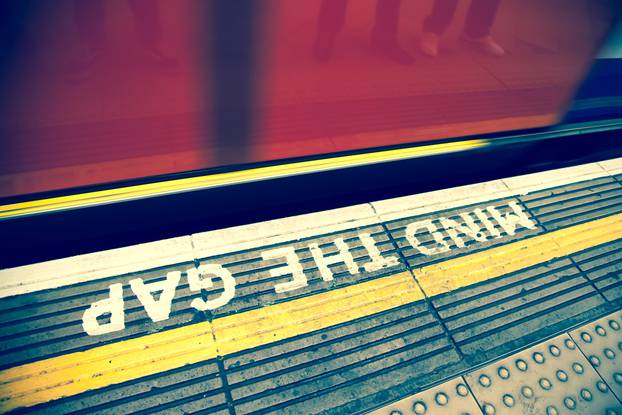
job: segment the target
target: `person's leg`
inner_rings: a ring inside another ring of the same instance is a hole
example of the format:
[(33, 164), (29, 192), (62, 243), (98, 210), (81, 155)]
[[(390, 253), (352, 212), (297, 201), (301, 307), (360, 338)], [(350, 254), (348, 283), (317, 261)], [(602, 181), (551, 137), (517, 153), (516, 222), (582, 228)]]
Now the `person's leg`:
[(474, 47), (480, 51), (493, 56), (503, 56), (505, 53), (504, 49), (493, 39), (490, 32), (501, 0), (472, 0), (467, 16), (464, 32), (464, 39), (470, 43)]
[(344, 25), (348, 4), (348, 0), (323, 0), (321, 4), (318, 21), (316, 37), (313, 48), (314, 54), (317, 60), (322, 61), (326, 61), (330, 59), (334, 45), (335, 39), (337, 35), (341, 30)]
[(377, 0), (376, 8), (375, 25), (373, 29), (373, 36), (378, 39), (391, 40), (396, 39), (397, 37), (399, 14), (401, 4), (401, 0)]
[(376, 20), (375, 25), (372, 31), (372, 44), (375, 49), (386, 57), (401, 64), (410, 64), (414, 62), (414, 58), (399, 46), (398, 37), (398, 25), (401, 0), (377, 0), (376, 9)]
[(73, 6), (74, 8), (74, 19), (80, 38), (84, 41), (90, 52), (96, 52), (104, 49), (106, 42), (104, 24), (104, 4), (103, 0), (74, 0)]
[(128, 0), (128, 4), (133, 15), (137, 33), (140, 37), (141, 41), (148, 47), (155, 47), (161, 40), (161, 29), (158, 2), (151, 0)]
[(435, 0), (431, 14), (424, 20), (423, 31), (420, 40), (420, 48), (423, 53), (434, 58), (438, 55), (438, 50), (440, 37), (448, 27), (452, 20), (458, 5), (458, 0)]
[(128, 4), (133, 15), (137, 32), (144, 46), (149, 58), (155, 63), (166, 66), (173, 65), (176, 63), (175, 59), (167, 55), (163, 52), (161, 47), (162, 33), (159, 4), (156, 0), (128, 0)]
[(67, 80), (71, 82), (83, 81), (89, 78), (93, 75), (93, 70), (99, 60), (100, 61), (106, 49), (106, 35), (104, 26), (105, 22), (105, 9), (103, 0), (73, 0), (74, 21), (81, 42), (83, 42), (86, 48), (85, 52), (74, 57), (67, 67)]
[(429, 16), (425, 17), (423, 29), (425, 33), (433, 33), (439, 36), (442, 35), (451, 22), (457, 8), (458, 0), (435, 0), (432, 11)]
[(339, 33), (344, 26), (348, 3), (348, 0), (323, 0), (321, 4), (318, 23), (318, 31), (329, 33), (335, 35)]
[(490, 35), (490, 31), (500, 3), (500, 0), (472, 0), (471, 4), (468, 11), (465, 27), (465, 34), (473, 38), (482, 38)]

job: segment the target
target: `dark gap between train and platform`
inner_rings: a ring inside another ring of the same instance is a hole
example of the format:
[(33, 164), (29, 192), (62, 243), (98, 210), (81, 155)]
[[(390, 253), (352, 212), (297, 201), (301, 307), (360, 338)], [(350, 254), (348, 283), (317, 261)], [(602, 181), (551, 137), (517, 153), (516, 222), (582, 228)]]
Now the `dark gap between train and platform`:
[[(4, 248), (0, 266), (5, 268), (199, 232), (341, 207), (461, 185), (474, 183), (622, 156), (617, 131), (608, 131), (551, 139), (541, 142), (516, 140), (510, 144), (501, 144), (478, 150), (343, 169), (179, 194), (0, 221), (0, 231), (7, 240), (16, 241)], [(37, 234), (38, 238), (24, 241), (23, 235)], [(320, 193), (302, 191), (309, 188), (322, 189)], [(593, 148), (587, 155), (585, 145), (588, 141)], [(254, 200), (253, 204), (239, 202), (243, 200)], [(453, 166), (451, 170), (444, 169), (448, 164)]]

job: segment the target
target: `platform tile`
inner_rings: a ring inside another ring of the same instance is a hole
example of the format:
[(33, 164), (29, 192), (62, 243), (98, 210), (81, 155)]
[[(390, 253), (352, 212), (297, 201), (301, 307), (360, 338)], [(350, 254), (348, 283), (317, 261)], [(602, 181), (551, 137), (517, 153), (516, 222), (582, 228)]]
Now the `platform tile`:
[(596, 371), (591, 365), (568, 334), (563, 334), (478, 370), (469, 373), (465, 378), (485, 415), (505, 414), (546, 415), (574, 414), (595, 415), (613, 415), (622, 413), (622, 405)]
[(622, 401), (622, 312), (618, 311), (570, 332), (570, 336), (576, 342), (580, 349), (603, 379), (607, 382), (618, 398)]

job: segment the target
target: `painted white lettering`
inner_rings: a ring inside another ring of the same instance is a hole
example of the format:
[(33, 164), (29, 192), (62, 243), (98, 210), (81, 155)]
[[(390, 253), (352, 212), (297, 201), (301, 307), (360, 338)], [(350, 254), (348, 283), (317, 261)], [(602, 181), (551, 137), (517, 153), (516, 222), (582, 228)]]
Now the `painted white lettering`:
[(393, 256), (383, 257), (377, 247), (374, 239), (367, 233), (363, 233), (358, 235), (358, 236), (371, 259), (371, 261), (364, 264), (365, 271), (372, 272), (379, 270), (383, 268), (387, 268), (399, 265), (398, 257)]
[[(412, 247), (418, 250), (425, 255), (432, 255), (446, 252), (450, 250), (449, 244), (443, 238), (442, 234), (437, 229), (431, 220), (425, 220), (411, 223), (406, 228), (406, 237)], [(437, 246), (430, 248), (423, 246), (422, 244), (415, 235), (419, 229), (427, 229), (434, 239)]]
[(461, 213), (460, 215), (464, 221), (464, 225), (458, 222), (447, 218), (440, 218), (440, 222), (449, 236), (454, 242), (458, 248), (463, 248), (465, 245), (463, 238), (458, 235), (463, 234), (477, 241), (480, 242), (486, 241), (486, 237), (482, 232), (481, 228), (477, 226), (468, 212), (466, 213)]
[(190, 291), (199, 291), (203, 289), (209, 289), (213, 287), (212, 277), (222, 278), (224, 290), (220, 296), (213, 300), (204, 300), (200, 298), (193, 299), (190, 305), (200, 311), (212, 310), (225, 305), (235, 296), (235, 291), (236, 283), (234, 278), (231, 273), (219, 264), (204, 264), (196, 268), (191, 268), (186, 271), (188, 278)]
[[(122, 284), (112, 284), (109, 288), (109, 298), (98, 301), (92, 304), (84, 313), (82, 319), (82, 324), (86, 333), (91, 336), (105, 334), (124, 329), (124, 305)], [(97, 321), (97, 318), (106, 314), (110, 314), (109, 322), (101, 324)]]
[(359, 271), (358, 267), (349, 251), (349, 249), (343, 238), (336, 238), (334, 243), (338, 249), (338, 253), (326, 257), (317, 243), (313, 243), (308, 245), (317, 266), (324, 281), (333, 281), (333, 273), (329, 266), (335, 264), (343, 262), (347, 267), (349, 273), (354, 275), (358, 273)]
[(477, 217), (484, 225), (488, 231), (492, 236), (497, 238), (501, 236), (499, 231), (489, 219), (485, 212), (478, 208), (477, 207), (474, 211), (474, 212)]
[(505, 231), (509, 235), (514, 235), (516, 230), (519, 225), (529, 229), (535, 229), (536, 225), (525, 213), (517, 203), (512, 201), (507, 204), (513, 211), (514, 213), (509, 212), (504, 215), (498, 212), (494, 206), (487, 207), (486, 209)]
[[(150, 318), (155, 322), (162, 321), (168, 319), (171, 311), (172, 301), (175, 295), (175, 291), (179, 282), (181, 275), (180, 271), (167, 272), (166, 280), (145, 284), (141, 278), (134, 279), (130, 281), (130, 285), (133, 291), (139, 300), (143, 305)], [(154, 299), (153, 292), (161, 292), (158, 301)]]
[(285, 247), (263, 252), (261, 257), (265, 260), (280, 258), (286, 258), (287, 265), (270, 270), (271, 277), (277, 277), (292, 274), (292, 280), (287, 282), (281, 283), (275, 285), (275, 291), (278, 293), (282, 293), (305, 287), (308, 285), (307, 278), (305, 274), (293, 247)]

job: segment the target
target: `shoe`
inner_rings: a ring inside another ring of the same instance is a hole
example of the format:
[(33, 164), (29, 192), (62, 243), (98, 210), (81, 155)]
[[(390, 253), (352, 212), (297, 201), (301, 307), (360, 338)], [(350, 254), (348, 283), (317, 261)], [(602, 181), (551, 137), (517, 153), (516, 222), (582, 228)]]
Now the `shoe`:
[(416, 59), (403, 49), (400, 46), (396, 39), (387, 40), (373, 36), (372, 39), (372, 49), (380, 55), (386, 58), (402, 65), (412, 65)]
[(467, 35), (463, 35), (463, 40), (472, 47), (479, 51), (489, 55), (497, 57), (501, 57), (505, 55), (505, 51), (502, 46), (497, 43), (490, 35), (485, 37), (477, 38), (471, 37)]
[(438, 57), (439, 41), (439, 37), (436, 33), (426, 32), (421, 35), (419, 43), (420, 50), (426, 55), (430, 57)]

